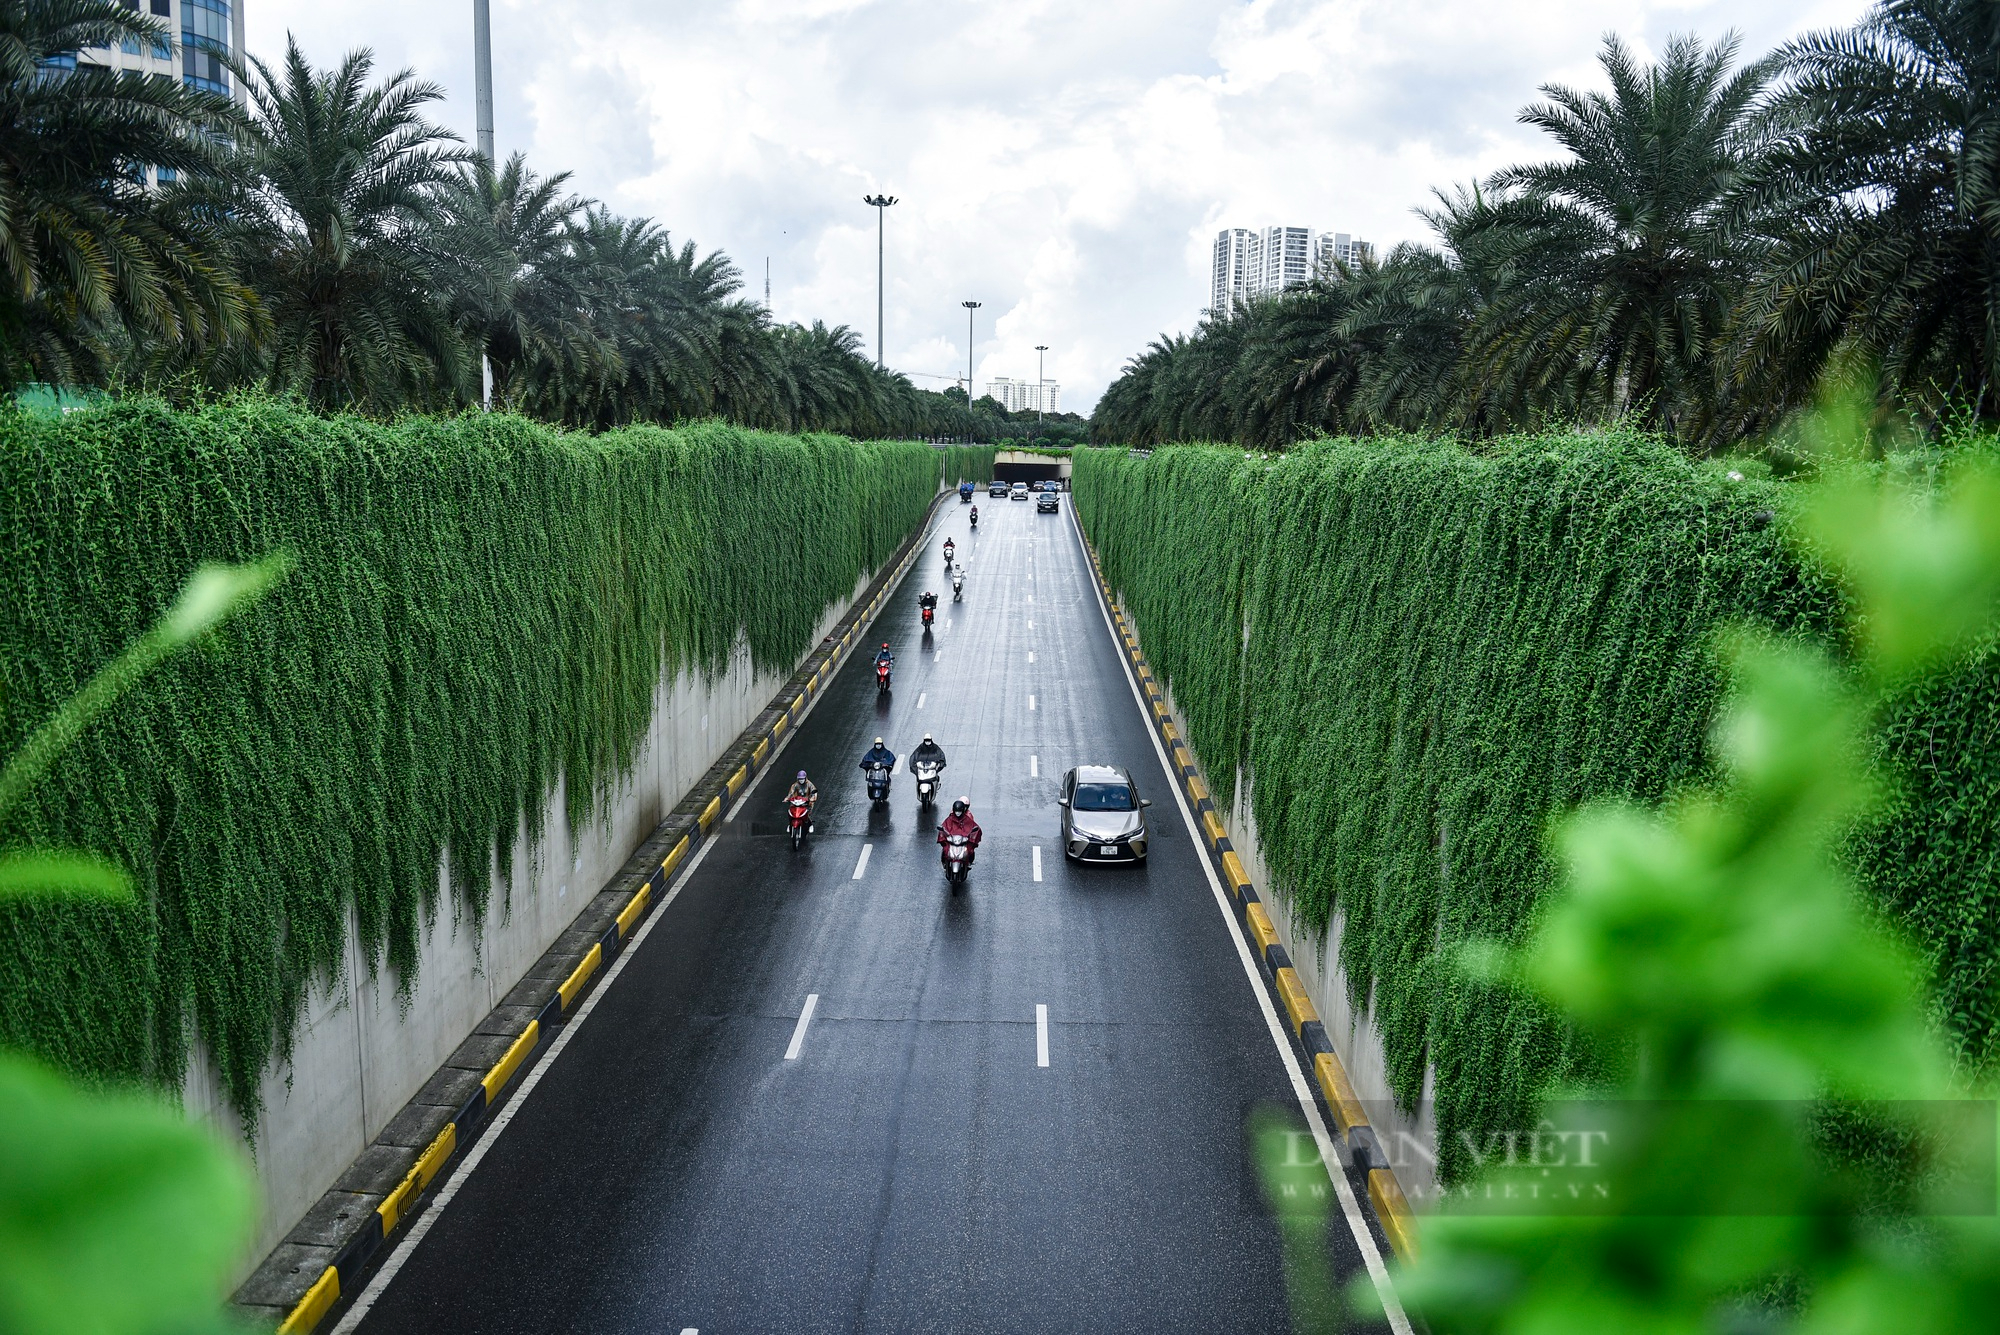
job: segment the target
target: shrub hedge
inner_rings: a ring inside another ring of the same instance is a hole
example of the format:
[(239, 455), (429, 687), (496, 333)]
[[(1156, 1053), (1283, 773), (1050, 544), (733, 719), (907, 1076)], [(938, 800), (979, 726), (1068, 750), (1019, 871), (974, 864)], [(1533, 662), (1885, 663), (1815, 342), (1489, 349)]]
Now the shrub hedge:
[[(1518, 436), (1473, 453), (1449, 443), (1416, 440), (1324, 441), (1273, 459), (1208, 447), (1166, 447), (1143, 459), (1115, 450), (1078, 451), (1074, 483), (1078, 510), (1223, 801), (1245, 785), (1267, 863), (1303, 923), (1333, 939), (1357, 1007), (1373, 1001), (1398, 1099), (1413, 1105), (1432, 1066), (1445, 1177), (1467, 1168), (1459, 1132), (1530, 1124), (1536, 1091), (1553, 1078), (1589, 1078), (1590, 1057), (1536, 1005), (1467, 980), (1451, 964), (1458, 943), (1483, 937), (1519, 941), (1553, 875), (1542, 841), (1553, 816), (1596, 797), (1657, 801), (1704, 774), (1705, 739), (1721, 684), (1711, 652), (1720, 626), (1745, 619), (1826, 637), (1840, 624), (1841, 595), (1783, 540), (1786, 486), (1691, 461), (1643, 436)], [(1990, 654), (1967, 673), (1899, 703), (1880, 735), (1904, 782), (1888, 818), (1852, 843), (1863, 877), (1930, 956), (1940, 1019), (1971, 1063), (1994, 1055), (2000, 935), (2000, 663)]]
[(371, 969), (387, 964), (408, 985), (422, 922), (438, 912), (438, 866), (448, 851), (455, 913), (477, 922), (495, 861), (505, 869), (522, 823), (535, 835), (547, 797), (565, 780), (570, 823), (581, 823), (636, 757), (663, 673), (721, 670), (740, 636), (759, 667), (788, 668), (806, 649), (824, 610), (888, 557), (921, 517), (938, 484), (939, 454), (929, 445), (759, 434), (716, 425), (577, 436), (508, 416), (411, 419), (390, 426), (256, 401), (184, 412), (142, 401), (49, 418), (0, 414), (0, 543), (8, 594), (0, 613), (1, 745), (11, 751), (30, 728), (160, 612), (198, 561), (291, 552), (297, 569), (268, 600), (227, 627), (214, 650), (185, 656), (158, 672), (66, 755), (4, 841), (44, 839), (103, 851), (129, 867), (142, 891), (138, 908), (12, 905), (0, 909), (0, 1043), (30, 1048), (83, 1077), (179, 1082), (196, 1035), (212, 1053), (238, 1111), (254, 1126), (260, 1076), (285, 1055), (310, 980), (340, 971), (345, 918), (356, 913)]

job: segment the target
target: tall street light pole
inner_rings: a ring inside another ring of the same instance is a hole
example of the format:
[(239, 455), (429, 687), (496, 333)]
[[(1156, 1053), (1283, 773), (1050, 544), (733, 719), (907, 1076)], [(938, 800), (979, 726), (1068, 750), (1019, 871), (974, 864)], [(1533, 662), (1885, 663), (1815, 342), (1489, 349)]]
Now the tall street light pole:
[[(497, 169), (494, 126), (490, 20), (490, 0), (473, 0), (476, 107), (476, 139), (478, 151), (491, 169)], [(493, 379), (490, 359), (482, 350), (482, 406), (491, 411)]]
[(1038, 383), (1037, 388), (1038, 430), (1044, 421), (1046, 393), (1045, 366), (1045, 355), (1049, 345), (1035, 345), (1038, 356)]
[(477, 149), (490, 165), (496, 165), (494, 128), (490, 25), (490, 0), (474, 0), (474, 23)]
[(968, 300), (961, 303), (968, 311), (968, 363), (967, 386), (968, 410), (970, 410), (973, 399), (973, 327), (974, 313), (983, 303)]
[(876, 207), (878, 212), (878, 369), (884, 367), (884, 277), (886, 208), (898, 202), (896, 198), (880, 194), (864, 196), (864, 203)]

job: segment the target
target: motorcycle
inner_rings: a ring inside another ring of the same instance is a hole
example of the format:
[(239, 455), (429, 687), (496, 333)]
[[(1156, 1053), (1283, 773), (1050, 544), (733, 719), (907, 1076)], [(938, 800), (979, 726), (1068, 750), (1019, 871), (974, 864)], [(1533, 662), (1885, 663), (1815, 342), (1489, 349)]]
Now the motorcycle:
[(947, 539), (943, 547), (943, 555), (947, 571), (952, 567), (955, 550), (954, 546), (951, 540)]
[(916, 783), (920, 808), (927, 808), (934, 805), (941, 767), (932, 762), (912, 766), (912, 774)]
[(973, 856), (970, 837), (962, 835), (947, 835), (942, 842), (941, 860), (949, 883), (956, 889), (965, 883)]
[(960, 484), (959, 493), (961, 503), (970, 503), (974, 489), (973, 482), (965, 481)]
[(978, 511), (975, 505), (970, 514), (969, 520), (971, 529), (976, 530), (978, 522)]
[(954, 596), (954, 601), (962, 601), (963, 575), (962, 570), (953, 573), (952, 584)]
[(864, 769), (867, 791), (871, 801), (878, 802), (886, 801), (889, 795), (891, 770), (888, 766), (874, 765)]
[(811, 805), (806, 797), (793, 795), (788, 797), (786, 803), (791, 843), (794, 850), (798, 849), (804, 841), (810, 824)]
[(931, 629), (934, 621), (934, 609), (929, 606), (924, 606), (920, 609), (922, 625), (926, 631)]
[(891, 664), (887, 661), (878, 661), (876, 665), (876, 675), (878, 692), (885, 693), (890, 690), (891, 674)]

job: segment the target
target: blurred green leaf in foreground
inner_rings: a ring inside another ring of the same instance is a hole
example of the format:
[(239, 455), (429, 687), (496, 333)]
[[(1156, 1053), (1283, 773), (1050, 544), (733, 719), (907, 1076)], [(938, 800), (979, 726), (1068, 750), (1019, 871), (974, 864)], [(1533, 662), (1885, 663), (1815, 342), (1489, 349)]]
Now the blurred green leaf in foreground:
[[(240, 1156), (167, 1102), (150, 1095), (87, 1093), (23, 1055), (0, 1052), (0, 1335), (176, 1335), (227, 1328), (221, 1305), (230, 1269), (242, 1257), (254, 1220), (254, 1183)], [(276, 558), (245, 566), (204, 565), (190, 578), (173, 607), (42, 724), (0, 771), (1, 820), (85, 727), (155, 666), (264, 594), (287, 571), (286, 561)], [(122, 869), (93, 853), (14, 847), (0, 853), (0, 900), (39, 897), (131, 898), (130, 884)]]
[[(1870, 770), (1863, 726), (1888, 691), (1992, 642), (2000, 596), (2000, 473), (1990, 452), (1964, 452), (1931, 484), (1898, 481), (1892, 468), (1843, 466), (1808, 492), (1796, 534), (1844, 580), (1855, 608), (1855, 662), (1837, 667), (1818, 648), (1742, 629), (1722, 647), (1733, 690), (1712, 735), (1719, 780), (1656, 811), (1615, 803), (1578, 811), (1554, 833), (1567, 881), (1522, 949), (1467, 952), (1468, 967), (1499, 984), (1532, 988), (1589, 1035), (1610, 1066), (1606, 1088), (1548, 1091), (1554, 1109), (1570, 1096), (1605, 1099), (1612, 1116), (1597, 1161), (1603, 1208), (1486, 1208), (1497, 1173), (1445, 1203), (1422, 1226), (1420, 1259), (1398, 1276), (1402, 1296), (1438, 1330), (1564, 1335), (1570, 1332), (1989, 1332), (2000, 1327), (2000, 1230), (1989, 1185), (1975, 1202), (1943, 1197), (1945, 1152), (1927, 1162), (1926, 1110), (1948, 1115), (1989, 1092), (1961, 1087), (1923, 1013), (1919, 970), (1858, 894), (1836, 856), (1840, 837), (1879, 800), (1885, 780)], [(1971, 1147), (1990, 1163), (1993, 1144)]]

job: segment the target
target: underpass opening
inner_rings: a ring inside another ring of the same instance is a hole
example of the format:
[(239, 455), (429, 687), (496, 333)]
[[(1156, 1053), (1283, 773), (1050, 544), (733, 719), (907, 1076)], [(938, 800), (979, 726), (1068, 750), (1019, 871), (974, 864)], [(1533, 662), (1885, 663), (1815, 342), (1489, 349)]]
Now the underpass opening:
[(1032, 483), (1057, 479), (1063, 474), (1059, 461), (1050, 460), (1044, 463), (996, 462), (994, 466), (995, 480), (1008, 483), (1021, 482)]

